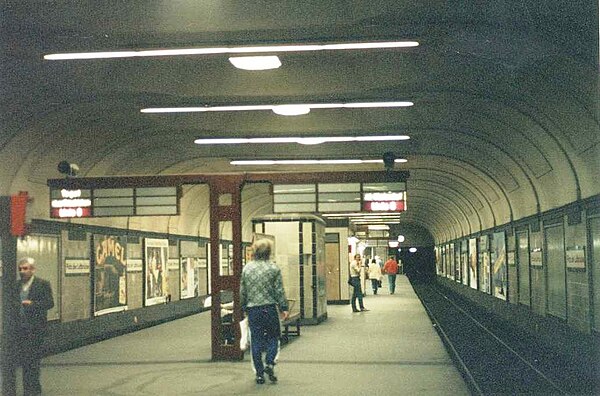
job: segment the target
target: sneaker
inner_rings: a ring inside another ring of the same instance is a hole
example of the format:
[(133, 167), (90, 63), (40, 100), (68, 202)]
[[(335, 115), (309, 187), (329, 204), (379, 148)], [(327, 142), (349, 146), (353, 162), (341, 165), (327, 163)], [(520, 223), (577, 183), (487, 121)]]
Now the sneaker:
[(256, 383), (259, 384), (264, 384), (265, 382), (264, 376), (260, 375), (257, 375), (256, 378)]
[(273, 382), (277, 382), (278, 378), (275, 375), (274, 371), (274, 367), (270, 365), (267, 365), (264, 370), (264, 371), (268, 376), (270, 381)]

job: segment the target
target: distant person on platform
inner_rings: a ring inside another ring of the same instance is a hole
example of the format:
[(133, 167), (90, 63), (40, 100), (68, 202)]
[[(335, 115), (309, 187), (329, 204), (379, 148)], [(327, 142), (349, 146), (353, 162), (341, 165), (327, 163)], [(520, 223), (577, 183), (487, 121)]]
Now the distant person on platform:
[(390, 256), (388, 260), (384, 263), (383, 273), (388, 275), (389, 288), (390, 294), (395, 294), (395, 288), (396, 276), (398, 272), (398, 264), (394, 257), (395, 256)]
[(20, 278), (17, 291), (20, 299), (19, 321), (16, 338), (17, 352), (16, 356), (22, 367), (23, 387), (25, 396), (41, 395), (40, 373), (43, 341), (47, 331), (47, 311), (54, 306), (52, 290), (49, 282), (34, 275), (36, 268), (34, 258), (22, 258), (18, 263)]
[[(350, 273), (349, 284), (353, 287), (353, 291), (351, 303), (353, 312), (368, 311), (364, 306), (363, 300), (363, 296), (361, 288), (361, 276), (362, 262), (360, 254), (356, 254), (354, 258), (350, 264)], [(356, 308), (356, 300), (358, 299), (360, 310)]]
[(381, 269), (375, 258), (371, 260), (371, 262), (368, 268), (369, 278), (371, 281), (371, 285), (373, 290), (373, 294), (377, 294), (378, 289), (381, 285), (382, 276)]
[[(252, 361), (256, 374), (256, 384), (265, 384), (264, 374), (267, 374), (271, 382), (277, 381), (274, 369), (279, 351), (280, 325), (279, 317), (284, 321), (289, 315), (289, 310), (283, 284), (281, 271), (277, 265), (270, 261), (272, 245), (268, 239), (260, 239), (253, 244), (254, 258), (244, 266), (241, 277), (240, 290), (241, 308), (248, 316), (251, 338)], [(263, 362), (262, 354), (266, 350), (266, 367)]]

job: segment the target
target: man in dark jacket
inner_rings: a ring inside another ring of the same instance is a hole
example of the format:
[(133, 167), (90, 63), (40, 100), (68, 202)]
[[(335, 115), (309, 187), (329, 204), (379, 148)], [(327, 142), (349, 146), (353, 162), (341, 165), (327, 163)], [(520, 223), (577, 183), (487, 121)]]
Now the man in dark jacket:
[(41, 395), (40, 372), (43, 340), (46, 333), (47, 323), (47, 311), (54, 306), (52, 290), (49, 282), (33, 275), (35, 271), (35, 261), (31, 258), (24, 258), (18, 261), (19, 274), (21, 279), (17, 290), (20, 301), (19, 324), (17, 331), (18, 354), (23, 370), (23, 386), (25, 395)]

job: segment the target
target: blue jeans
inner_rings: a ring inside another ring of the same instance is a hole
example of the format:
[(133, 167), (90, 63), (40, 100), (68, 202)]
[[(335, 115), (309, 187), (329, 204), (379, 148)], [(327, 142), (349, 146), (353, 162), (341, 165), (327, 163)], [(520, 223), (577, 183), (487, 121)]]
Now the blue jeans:
[(351, 302), (353, 311), (357, 311), (356, 302), (357, 298), (358, 300), (360, 309), (364, 309), (363, 300), (363, 295), (361, 290), (360, 277), (351, 277), (350, 279), (352, 284), (353, 290), (352, 298)]
[(252, 361), (257, 375), (263, 376), (264, 366), (262, 356), (263, 351), (266, 351), (266, 365), (275, 365), (275, 360), (279, 352), (280, 324), (277, 309), (275, 305), (266, 305), (257, 307), (250, 307), (247, 309), (251, 336), (251, 343)]
[(388, 275), (389, 288), (390, 294), (394, 294), (395, 290), (396, 274), (388, 274)]

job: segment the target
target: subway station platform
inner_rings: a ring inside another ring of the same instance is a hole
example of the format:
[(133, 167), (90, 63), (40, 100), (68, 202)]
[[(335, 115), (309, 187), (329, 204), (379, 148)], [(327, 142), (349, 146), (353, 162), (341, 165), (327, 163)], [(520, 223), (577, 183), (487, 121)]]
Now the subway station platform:
[(373, 394), (438, 395), (469, 395), (468, 388), (451, 360), (427, 315), (406, 277), (399, 275), (395, 295), (389, 295), (386, 284), (377, 296), (370, 294), (364, 299), (368, 312), (352, 313), (350, 306), (328, 305), (328, 320), (316, 326), (304, 326), (300, 337), (295, 337), (282, 348), (276, 370), (280, 381), (276, 384), (255, 385), (248, 352), (242, 362), (211, 362), (210, 357), (210, 314), (206, 312), (45, 358), (42, 369), (43, 395), (137, 395), (363, 395)]

